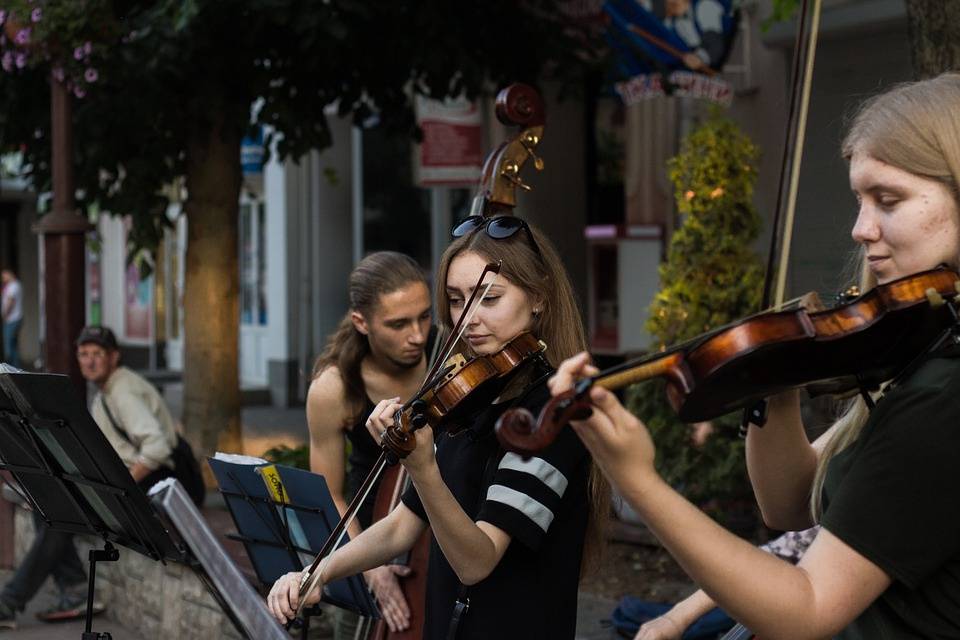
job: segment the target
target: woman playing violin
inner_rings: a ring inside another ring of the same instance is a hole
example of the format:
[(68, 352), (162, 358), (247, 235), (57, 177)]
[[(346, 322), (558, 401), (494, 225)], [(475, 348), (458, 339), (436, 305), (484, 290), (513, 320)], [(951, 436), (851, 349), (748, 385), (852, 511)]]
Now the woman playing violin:
[[(768, 421), (762, 429), (751, 425), (747, 441), (747, 467), (766, 523), (775, 529), (794, 530), (821, 523), (821, 531), (796, 567), (770, 556), (722, 529), (669, 487), (654, 471), (654, 446), (643, 423), (625, 410), (611, 393), (595, 386), (589, 394), (595, 409), (590, 418), (572, 424), (602, 469), (679, 562), (714, 600), (761, 638), (960, 638), (960, 443), (960, 346), (954, 343), (929, 354), (904, 377), (886, 388), (871, 411), (861, 398), (827, 432), (813, 443), (807, 442), (801, 422), (797, 391), (771, 398)], [(859, 212), (851, 235), (862, 249), (867, 287), (942, 265), (960, 268), (960, 74), (945, 74), (936, 78), (898, 86), (864, 103), (842, 146)], [(573, 381), (594, 371), (585, 353), (565, 361), (549, 384), (555, 395), (570, 387)]]
[[(551, 369), (547, 361), (535, 362), (490, 404), (460, 423), (460, 431), (434, 434), (429, 426), (416, 431), (416, 449), (403, 460), (414, 484), (393, 512), (334, 553), (322, 570), (322, 583), (380, 565), (411, 547), (424, 528), (431, 527), (433, 535), (427, 582), (425, 638), (447, 638), (457, 600), (470, 601), (457, 629), (456, 638), (574, 638), (577, 589), (590, 512), (590, 458), (572, 431), (529, 460), (501, 450), (493, 433), (494, 422), (509, 405), (537, 409), (550, 397), (544, 382)], [(585, 348), (584, 332), (569, 281), (558, 255), (542, 234), (517, 217), (469, 218), (453, 232), (458, 237), (445, 252), (438, 269), (437, 306), (441, 323), (451, 327), (459, 318), (487, 263), (502, 261), (499, 276), (488, 272), (484, 284), (493, 281), (465, 329), (462, 346), (467, 355), (491, 355), (526, 330), (547, 344), (546, 358), (555, 363)], [(268, 595), (268, 606), (280, 621), (292, 617), (297, 607), (300, 572), (281, 577)], [(381, 401), (371, 414), (367, 426), (379, 432), (391, 426), (400, 398)], [(316, 589), (311, 601), (320, 598)]]

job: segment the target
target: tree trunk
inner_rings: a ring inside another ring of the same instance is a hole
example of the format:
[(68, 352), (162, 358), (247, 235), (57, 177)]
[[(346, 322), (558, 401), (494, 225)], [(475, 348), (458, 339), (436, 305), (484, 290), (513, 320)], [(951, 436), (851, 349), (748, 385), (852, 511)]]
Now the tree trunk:
[(960, 70), (960, 0), (906, 0), (913, 70), (917, 79), (931, 77), (948, 70)]
[(240, 405), (238, 354), (239, 324), (238, 223), (241, 178), (240, 153), (240, 132), (223, 126), (223, 117), (213, 114), (211, 121), (194, 123), (187, 147), (187, 200), (185, 205), (188, 230), (184, 295), (185, 352), (183, 421), (198, 456), (208, 455), (218, 448), (231, 452), (241, 452)]

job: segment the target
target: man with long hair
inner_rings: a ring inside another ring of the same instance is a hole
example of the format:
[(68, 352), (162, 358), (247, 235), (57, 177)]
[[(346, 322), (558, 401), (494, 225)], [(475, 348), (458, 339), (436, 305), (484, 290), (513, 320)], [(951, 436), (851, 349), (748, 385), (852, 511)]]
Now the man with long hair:
[[(383, 251), (371, 254), (362, 260), (351, 273), (348, 286), (350, 307), (315, 364), (306, 407), (310, 438), (311, 470), (324, 476), (334, 501), (341, 513), (346, 511), (348, 497), (353, 495), (369, 472), (380, 453), (379, 443), (367, 430), (365, 423), (374, 406), (383, 399), (393, 398), (408, 399), (417, 391), (426, 373), (425, 350), (431, 323), (431, 298), (425, 274), (413, 259), (401, 253)], [(409, 623), (410, 611), (397, 582), (397, 576), (408, 572), (405, 567), (387, 565), (365, 572), (365, 576), (376, 597), (387, 624), (395, 631), (405, 629)], [(348, 532), (353, 538), (372, 523), (373, 498), (367, 500)], [(337, 612), (336, 637), (351, 637), (349, 614)], [(347, 442), (351, 443), (348, 469), (345, 464)]]

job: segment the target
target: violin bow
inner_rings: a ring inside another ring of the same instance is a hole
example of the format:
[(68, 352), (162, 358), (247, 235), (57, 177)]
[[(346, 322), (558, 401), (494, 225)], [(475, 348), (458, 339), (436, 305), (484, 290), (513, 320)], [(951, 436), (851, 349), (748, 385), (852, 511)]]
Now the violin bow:
[[(763, 290), (760, 308), (782, 308), (785, 294), (786, 280), (794, 223), (800, 171), (816, 47), (818, 38), (822, 0), (813, 0), (812, 17), (808, 7), (808, 0), (802, 0), (794, 51), (791, 81), (791, 93), (775, 210)], [(750, 424), (761, 426), (766, 422), (766, 400), (761, 400), (754, 406), (745, 408), (739, 430), (740, 437), (745, 438)], [(782, 233), (778, 260), (777, 242), (782, 226)], [(808, 17), (812, 18), (808, 34), (807, 29)], [(776, 287), (774, 291), (774, 273), (776, 273)]]
[[(791, 246), (802, 157), (816, 49), (818, 39), (822, 0), (813, 0), (813, 10), (808, 10), (809, 0), (802, 0), (797, 36), (794, 49), (791, 95), (775, 210), (761, 308), (769, 308), (773, 297), (773, 306), (779, 308), (783, 301)], [(778, 232), (782, 232), (782, 241), (777, 252)], [(774, 272), (776, 276), (776, 289), (772, 288)], [(778, 267), (774, 267), (779, 252)], [(807, 19), (811, 21), (807, 32)]]

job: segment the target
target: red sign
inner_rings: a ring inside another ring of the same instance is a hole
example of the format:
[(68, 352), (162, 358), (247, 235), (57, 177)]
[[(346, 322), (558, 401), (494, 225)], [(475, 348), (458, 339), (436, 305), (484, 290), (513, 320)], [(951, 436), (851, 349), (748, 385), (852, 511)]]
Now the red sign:
[(479, 178), (483, 159), (482, 146), (482, 119), (476, 104), (463, 99), (438, 102), (418, 96), (416, 103), (417, 121), (423, 132), (423, 142), (417, 147), (415, 167), (415, 181), (421, 186), (473, 186)]

